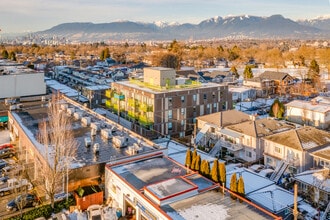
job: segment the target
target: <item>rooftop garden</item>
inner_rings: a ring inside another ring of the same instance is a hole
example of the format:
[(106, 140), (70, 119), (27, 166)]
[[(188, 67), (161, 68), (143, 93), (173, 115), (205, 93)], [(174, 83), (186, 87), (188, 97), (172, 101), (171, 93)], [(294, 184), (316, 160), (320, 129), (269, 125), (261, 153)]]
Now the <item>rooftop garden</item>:
[(155, 91), (164, 91), (174, 89), (185, 89), (197, 88), (201, 86), (201, 83), (197, 81), (190, 80), (186, 80), (185, 84), (175, 85), (160, 86), (154, 85), (149, 84), (151, 83), (146, 83), (142, 81), (135, 79), (130, 79), (129, 81), (134, 84), (143, 87), (148, 88)]

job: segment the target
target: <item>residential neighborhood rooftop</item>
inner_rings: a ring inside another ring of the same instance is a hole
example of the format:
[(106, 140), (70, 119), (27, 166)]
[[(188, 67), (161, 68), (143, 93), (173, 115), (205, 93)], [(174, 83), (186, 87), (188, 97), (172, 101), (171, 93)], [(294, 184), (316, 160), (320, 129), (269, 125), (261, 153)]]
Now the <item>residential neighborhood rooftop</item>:
[(252, 120), (251, 119), (251, 117), (247, 114), (237, 110), (229, 110), (227, 111), (223, 111), (198, 117), (197, 119), (217, 126), (218, 127), (226, 127), (226, 126), (240, 123), (248, 121)]
[(281, 132), (295, 128), (294, 127), (294, 126), (283, 121), (280, 121), (267, 118), (263, 118), (261, 119), (253, 120), (245, 122), (238, 124), (228, 126), (227, 128), (253, 137), (261, 137)]
[(319, 103), (319, 102), (315, 100), (314, 102), (312, 101), (295, 100), (290, 102), (284, 105), (288, 108), (292, 107), (297, 108), (304, 109), (317, 112), (325, 113), (329, 111), (330, 111), (330, 105), (325, 103)]
[(264, 138), (266, 139), (275, 142), (279, 144), (287, 146), (301, 151), (306, 150), (312, 151), (318, 149), (318, 147), (323, 147), (330, 142), (330, 135), (328, 132), (321, 130), (309, 126), (305, 126), (300, 128), (272, 135)]

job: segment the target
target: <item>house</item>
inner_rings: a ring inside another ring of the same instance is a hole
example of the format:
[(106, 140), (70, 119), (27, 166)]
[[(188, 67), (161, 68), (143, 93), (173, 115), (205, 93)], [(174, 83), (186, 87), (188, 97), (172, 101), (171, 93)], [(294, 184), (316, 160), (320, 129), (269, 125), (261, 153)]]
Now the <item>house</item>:
[(276, 86), (275, 85), (275, 81), (271, 79), (264, 79), (260, 77), (253, 77), (255, 78), (248, 79), (244, 79), (243, 81), (243, 85), (247, 87), (253, 88), (256, 90), (256, 94), (257, 98), (267, 98), (275, 94), (275, 90)]
[(206, 151), (212, 150), (209, 152), (213, 157), (220, 151), (220, 144), (219, 140), (222, 135), (223, 128), (230, 125), (240, 123), (251, 120), (250, 116), (248, 114), (235, 110), (229, 110), (197, 117), (196, 119), (197, 123), (196, 129), (195, 144), (199, 146), (204, 146)]
[(330, 133), (309, 126), (306, 126), (295, 129), (268, 136), (263, 138), (265, 147), (264, 152), (264, 164), (271, 167), (275, 168), (281, 166), (283, 167), (283, 173), (287, 168), (289, 172), (294, 174), (303, 172), (308, 170), (313, 167), (314, 162), (312, 153), (323, 148), (329, 144), (330, 137)]
[(200, 75), (198, 75), (193, 69), (190, 69), (186, 70), (176, 70), (176, 73), (177, 77), (183, 77), (188, 78), (195, 81), (198, 81), (200, 77)]
[[(245, 197), (254, 203), (264, 208), (268, 211), (278, 216), (280, 216), (284, 219), (291, 219), (292, 213), (292, 209), (294, 205), (294, 197), (293, 193), (278, 186), (272, 181), (267, 178), (260, 176), (256, 173), (249, 170), (245, 168), (237, 168), (233, 170), (226, 173), (226, 187), (230, 189), (230, 181), (234, 173), (236, 173), (236, 178), (242, 177), (244, 181)], [(297, 200), (298, 203), (302, 201), (302, 198), (298, 197)]]
[(211, 83), (202, 83), (190, 80), (186, 78), (176, 78), (176, 74), (175, 69), (159, 67), (154, 67), (150, 68), (144, 68), (144, 81), (132, 79), (128, 81), (113, 82), (111, 85), (111, 91), (107, 95), (106, 106), (118, 114), (118, 105), (120, 110), (119, 114), (123, 117), (131, 121), (133, 125), (132, 129), (136, 132), (147, 137), (152, 138), (163, 136), (176, 137), (184, 137), (187, 135), (191, 135), (194, 127), (194, 121), (196, 117), (203, 115), (230, 109), (232, 105), (231, 100), (231, 96), (228, 91), (228, 86)]
[(313, 157), (314, 163), (314, 167), (317, 168), (326, 168), (330, 169), (330, 146), (326, 147), (325, 147), (319, 150), (317, 150), (313, 152), (311, 152), (311, 154)]
[(261, 137), (263, 137), (295, 128), (294, 126), (286, 123), (285, 121), (280, 121), (268, 118), (258, 119), (245, 113), (235, 110), (228, 111), (225, 111), (221, 113), (217, 113), (199, 117), (197, 119), (197, 126), (198, 132), (195, 139), (195, 144), (212, 148), (209, 153), (212, 155), (218, 155), (223, 159), (228, 159), (233, 158), (242, 160), (249, 163), (256, 162), (263, 159), (263, 151), (264, 145)]
[(223, 138), (237, 144), (241, 146), (236, 152), (232, 152), (232, 148), (224, 147), (232, 153), (234, 153), (234, 156), (243, 160), (250, 163), (259, 161), (264, 159), (264, 143), (263, 138), (265, 137), (295, 128), (296, 127), (285, 122), (269, 118), (262, 118), (248, 121), (228, 126), (223, 129)]
[(329, 168), (323, 168), (325, 169), (308, 170), (298, 174), (294, 175), (293, 179), (297, 181), (298, 185), (299, 194), (303, 196), (306, 200), (318, 207), (321, 207), (322, 211), (323, 210), (330, 204), (330, 175)]
[(317, 98), (316, 98), (309, 101), (299, 100), (295, 100), (285, 104), (286, 110), (286, 116), (287, 120), (297, 123), (302, 124), (313, 126), (320, 129), (328, 129), (330, 125), (330, 104), (324, 101), (323, 102), (319, 102)]
[(288, 73), (271, 71), (266, 71), (258, 76), (263, 80), (267, 79), (270, 80), (274, 80), (275, 84), (275, 93), (281, 95), (289, 94), (291, 86), (295, 85), (294, 84), (294, 78), (290, 75)]
[(257, 93), (255, 89), (254, 88), (244, 87), (238, 87), (230, 86), (228, 91), (232, 93), (232, 98), (233, 102), (240, 102), (246, 100), (255, 100), (257, 95), (256, 93)]

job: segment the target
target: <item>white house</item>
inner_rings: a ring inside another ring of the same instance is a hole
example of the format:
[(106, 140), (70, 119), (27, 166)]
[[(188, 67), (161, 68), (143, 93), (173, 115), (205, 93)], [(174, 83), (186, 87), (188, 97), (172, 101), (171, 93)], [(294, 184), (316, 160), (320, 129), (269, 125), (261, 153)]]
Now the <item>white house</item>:
[(330, 104), (323, 102), (318, 102), (316, 98), (311, 101), (295, 100), (285, 105), (286, 109), (286, 114), (287, 120), (297, 123), (302, 124), (310, 125), (321, 129), (325, 129), (329, 128), (330, 122)]
[(238, 102), (250, 99), (252, 100), (256, 99), (256, 90), (254, 88), (240, 87), (229, 87), (228, 91), (232, 93), (232, 98), (234, 102)]
[(309, 126), (305, 126), (300, 128), (268, 136), (263, 138), (265, 146), (264, 151), (264, 164), (273, 167), (277, 167), (283, 163), (287, 164), (287, 167), (292, 174), (299, 173), (307, 170), (313, 167), (313, 158), (311, 152), (326, 146), (329, 144), (330, 137), (330, 133)]

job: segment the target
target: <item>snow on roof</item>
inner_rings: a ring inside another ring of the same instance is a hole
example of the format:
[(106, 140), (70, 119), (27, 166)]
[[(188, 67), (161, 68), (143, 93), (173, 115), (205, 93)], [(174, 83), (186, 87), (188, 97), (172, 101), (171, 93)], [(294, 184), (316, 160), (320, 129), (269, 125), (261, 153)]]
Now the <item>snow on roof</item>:
[(228, 209), (225, 208), (225, 206), (217, 204), (204, 204), (202, 205), (194, 205), (189, 208), (181, 210), (177, 212), (167, 212), (167, 213), (172, 219), (181, 220), (187, 219), (192, 220), (224, 220), (231, 216), (228, 213)]
[(260, 176), (255, 173), (244, 168), (239, 168), (237, 167), (231, 170), (232, 171), (227, 172), (226, 177), (226, 187), (229, 188), (230, 188), (230, 184), (231, 176), (234, 174), (232, 173), (236, 173), (237, 177), (237, 179), (242, 175), (243, 177), (245, 189), (245, 193), (248, 194), (255, 191), (260, 189), (274, 184), (274, 182), (264, 177)]
[(55, 80), (47, 80), (46, 83), (47, 86), (57, 91), (59, 91), (69, 97), (71, 97), (78, 96), (78, 92), (75, 90), (65, 85), (60, 83)]
[[(278, 213), (282, 211), (282, 210), (293, 206), (294, 198), (293, 193), (290, 192), (274, 184), (273, 185), (263, 188), (247, 195), (246, 197), (252, 201), (264, 207), (274, 213)], [(303, 199), (298, 197), (298, 202), (303, 200)]]
[(329, 169), (322, 169), (318, 170), (311, 170), (300, 173), (296, 175), (295, 175), (294, 179), (295, 179), (300, 182), (314, 186), (324, 191), (329, 192), (330, 192), (330, 182)]
[(308, 101), (299, 100), (295, 100), (288, 103), (284, 105), (287, 107), (296, 108), (310, 110), (308, 111), (313, 111), (318, 112), (325, 113), (329, 111), (330, 111), (330, 105), (325, 103), (317, 103), (313, 104), (312, 102)]
[(197, 187), (193, 185), (181, 178), (172, 178), (174, 179), (170, 179), (147, 186), (146, 188), (154, 194), (160, 199), (173, 195), (178, 193), (185, 192), (190, 189), (195, 187)]
[[(168, 140), (161, 142), (156, 142), (161, 146), (166, 147), (167, 145), (168, 149), (168, 156), (178, 162), (183, 165), (185, 165), (185, 161), (187, 149), (188, 149), (187, 146), (181, 144), (172, 140), (168, 142)], [(197, 153), (201, 156), (201, 160), (206, 160), (210, 162), (210, 166), (212, 166), (213, 161), (218, 158), (216, 158), (211, 156), (207, 153), (204, 152), (197, 149)], [(220, 160), (217, 161), (225, 163), (224, 162), (226, 161)], [(195, 148), (191, 148), (192, 152), (194, 149)]]

